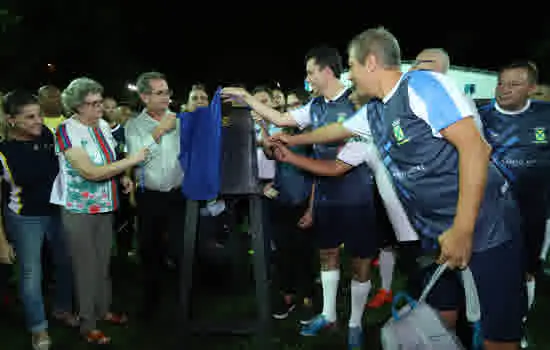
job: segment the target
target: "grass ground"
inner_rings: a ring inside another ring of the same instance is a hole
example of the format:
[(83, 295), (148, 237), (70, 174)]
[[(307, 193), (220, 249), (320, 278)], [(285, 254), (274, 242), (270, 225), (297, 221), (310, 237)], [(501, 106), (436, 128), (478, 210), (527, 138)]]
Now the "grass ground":
[[(188, 344), (178, 344), (180, 331), (174, 321), (177, 311), (175, 306), (176, 286), (175, 276), (168, 275), (166, 279), (165, 297), (159, 311), (160, 315), (159, 320), (151, 324), (142, 324), (133, 318), (127, 328), (105, 327), (105, 331), (113, 338), (112, 348), (123, 350), (128, 349), (138, 350), (171, 349), (240, 350), (257, 349), (251, 337), (194, 336)], [(250, 288), (241, 288), (240, 293), (231, 293), (223, 287), (218, 288), (203, 288), (197, 293), (199, 297), (194, 301), (195, 311), (201, 315), (196, 318), (208, 318), (232, 320), (254, 315), (254, 296), (249, 292)], [(303, 338), (298, 335), (297, 318), (291, 317), (285, 321), (273, 321), (273, 350), (345, 349), (345, 328), (326, 336), (314, 338)], [(6, 310), (0, 310), (0, 350), (22, 350), (31, 349), (28, 336), (24, 329), (23, 316), (20, 305), (16, 305)], [(127, 311), (131, 317), (135, 314), (140, 288), (136, 275), (135, 266), (130, 265), (114, 268), (114, 279), (115, 309)], [(534, 349), (550, 349), (550, 334), (547, 330), (547, 316), (550, 312), (550, 282), (539, 283), (538, 296), (535, 309), (530, 318), (529, 336)], [(52, 350), (73, 350), (88, 349), (88, 345), (79, 340), (76, 331), (52, 324), (50, 328), (55, 345)], [(367, 329), (366, 349), (379, 349), (378, 331), (380, 326), (389, 316), (389, 306), (379, 310), (367, 312), (365, 318)], [(342, 320), (346, 320), (348, 300), (347, 282), (343, 282), (339, 300), (339, 310)], [(404, 279), (398, 275), (395, 284), (397, 290), (403, 285)]]

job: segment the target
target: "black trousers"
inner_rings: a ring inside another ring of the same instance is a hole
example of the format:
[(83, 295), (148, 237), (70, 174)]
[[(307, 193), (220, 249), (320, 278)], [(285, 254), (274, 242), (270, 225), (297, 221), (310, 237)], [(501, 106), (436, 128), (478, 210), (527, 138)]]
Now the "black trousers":
[(305, 212), (308, 205), (307, 201), (298, 205), (289, 205), (271, 199), (269, 209), (269, 218), (270, 228), (276, 249), (275, 256), (275, 282), (281, 291), (286, 294), (296, 294), (305, 297), (312, 297), (314, 293), (316, 271), (318, 270), (316, 262), (317, 260), (317, 251), (314, 238), (312, 234), (311, 230), (304, 230), (298, 227), (298, 222)]
[(527, 273), (534, 275), (538, 275), (541, 270), (542, 264), (540, 255), (544, 240), (548, 209), (548, 186), (541, 181), (534, 181), (530, 184), (516, 185), (512, 187), (520, 211), (521, 219), (521, 230), (525, 238), (526, 252), (526, 263)]
[(176, 257), (182, 252), (183, 234), (185, 222), (186, 201), (180, 189), (168, 192), (163, 192), (147, 190), (140, 191), (136, 194), (137, 206), (137, 224), (138, 251), (142, 269), (143, 279), (144, 303), (152, 306), (159, 301), (162, 277), (166, 258), (170, 256)]

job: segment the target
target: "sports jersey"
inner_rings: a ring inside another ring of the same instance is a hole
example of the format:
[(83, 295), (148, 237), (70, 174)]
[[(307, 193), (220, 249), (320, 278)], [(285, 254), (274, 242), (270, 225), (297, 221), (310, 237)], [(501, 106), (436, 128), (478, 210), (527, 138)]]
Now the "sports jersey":
[[(413, 228), (401, 203), (393, 186), (391, 176), (382, 162), (378, 151), (373, 142), (371, 134), (366, 136), (352, 139), (348, 141), (338, 154), (337, 159), (351, 166), (355, 167), (363, 164), (367, 164), (374, 174), (376, 185), (381, 197), (389, 219), (391, 223), (398, 241), (414, 241), (418, 240), (418, 235)], [(359, 119), (355, 119), (367, 124), (361, 127), (366, 130), (370, 130), (366, 114), (369, 110), (365, 104), (356, 114), (363, 116)], [(376, 106), (373, 106), (373, 102), (369, 102), (371, 112), (376, 111)]]
[[(315, 181), (315, 201), (322, 203), (329, 203), (341, 205), (354, 205), (362, 203), (369, 200), (372, 196), (373, 184), (373, 178), (372, 173), (366, 164), (361, 164), (342, 176), (336, 177), (317, 177)], [(335, 122), (344, 122), (355, 114), (354, 104), (349, 100), (350, 91), (346, 89), (336, 97), (330, 101), (321, 96), (314, 98), (307, 104), (299, 108), (289, 112), (301, 129), (311, 126), (313, 130)], [(332, 144), (321, 144), (313, 146), (313, 155), (315, 159), (332, 160), (336, 159), (338, 152), (345, 144), (340, 142)]]
[(58, 155), (60, 171), (54, 183), (50, 199), (51, 203), (62, 206), (69, 211), (79, 213), (94, 214), (111, 212), (117, 209), (119, 204), (117, 182), (115, 178), (99, 181), (90, 181), (82, 177), (78, 171), (74, 168), (65, 156), (64, 152), (74, 147), (82, 148), (89, 157), (92, 163), (98, 166), (109, 164), (116, 161), (116, 142), (111, 133), (111, 129), (108, 123), (102, 119), (98, 120), (98, 125), (93, 127), (82, 124), (74, 116), (59, 124), (56, 133), (56, 148)]
[(44, 125), (41, 135), (34, 140), (26, 141), (8, 140), (0, 143), (0, 174), (3, 180), (8, 186), (5, 193), (9, 196), (7, 203), (8, 209), (19, 215), (28, 216), (48, 216), (56, 212), (57, 207), (51, 204), (49, 200), (53, 182), (59, 171), (58, 161), (55, 154), (53, 133)]
[[(395, 188), (413, 226), (421, 236), (426, 247), (435, 248), (438, 236), (453, 225), (459, 193), (459, 155), (455, 147), (441, 136), (440, 131), (465, 118), (475, 114), (471, 106), (457, 87), (445, 76), (439, 73), (423, 71), (413, 71), (403, 75), (399, 81), (383, 100), (384, 106), (383, 113), (366, 113), (371, 130), (361, 126), (366, 124), (357, 122), (363, 115), (358, 115), (343, 124), (351, 131), (362, 136), (372, 131), (375, 144), (385, 165), (392, 176)], [(484, 198), (481, 204), (475, 227), (473, 246), (474, 251), (482, 251), (496, 246), (511, 239), (511, 231), (503, 222), (502, 218), (513, 202), (507, 181), (498, 169), (490, 162), (487, 177)]]
[[(293, 205), (301, 204), (307, 199), (311, 192), (312, 180), (312, 176), (311, 174), (288, 163), (282, 162), (276, 162), (276, 169), (273, 188), (274, 187), (279, 193), (275, 200), (285, 203)], [(290, 150), (295, 153), (306, 157), (310, 156), (311, 148), (306, 146), (295, 146), (290, 148)]]
[(515, 112), (504, 111), (496, 102), (491, 103), (480, 108), (480, 114), (484, 128), (485, 136), (487, 140), (493, 148), (492, 159), (505, 175), (514, 185), (518, 185), (526, 190), (541, 190), (540, 186), (546, 186), (548, 174), (550, 167), (550, 144), (548, 138), (550, 130), (550, 103), (538, 101), (529, 101), (524, 108)]

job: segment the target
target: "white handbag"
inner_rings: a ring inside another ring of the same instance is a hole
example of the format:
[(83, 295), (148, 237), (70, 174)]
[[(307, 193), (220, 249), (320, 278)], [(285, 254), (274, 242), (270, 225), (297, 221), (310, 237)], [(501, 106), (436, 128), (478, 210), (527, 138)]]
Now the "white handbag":
[[(383, 327), (381, 331), (382, 346), (384, 350), (461, 350), (465, 349), (454, 332), (446, 327), (438, 312), (426, 303), (426, 299), (432, 289), (448, 266), (444, 264), (438, 267), (423, 291), (418, 301), (413, 300), (410, 296), (404, 293), (400, 293), (395, 296), (392, 307), (392, 316)], [(464, 288), (466, 299), (466, 312), (468, 321), (474, 323), (474, 347), (478, 348), (481, 338), (479, 331), (479, 321), (481, 316), (479, 299), (473, 276), (469, 268), (459, 271)], [(399, 311), (395, 307), (404, 299), (408, 302)]]

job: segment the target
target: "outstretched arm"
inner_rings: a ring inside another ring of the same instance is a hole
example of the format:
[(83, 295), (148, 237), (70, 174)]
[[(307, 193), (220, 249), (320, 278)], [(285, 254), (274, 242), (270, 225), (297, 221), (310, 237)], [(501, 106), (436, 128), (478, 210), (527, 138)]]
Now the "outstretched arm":
[(319, 160), (296, 154), (283, 145), (279, 144), (274, 144), (274, 153), (277, 160), (291, 164), (297, 167), (316, 175), (323, 176), (341, 176), (353, 168), (354, 167), (339, 160)]

